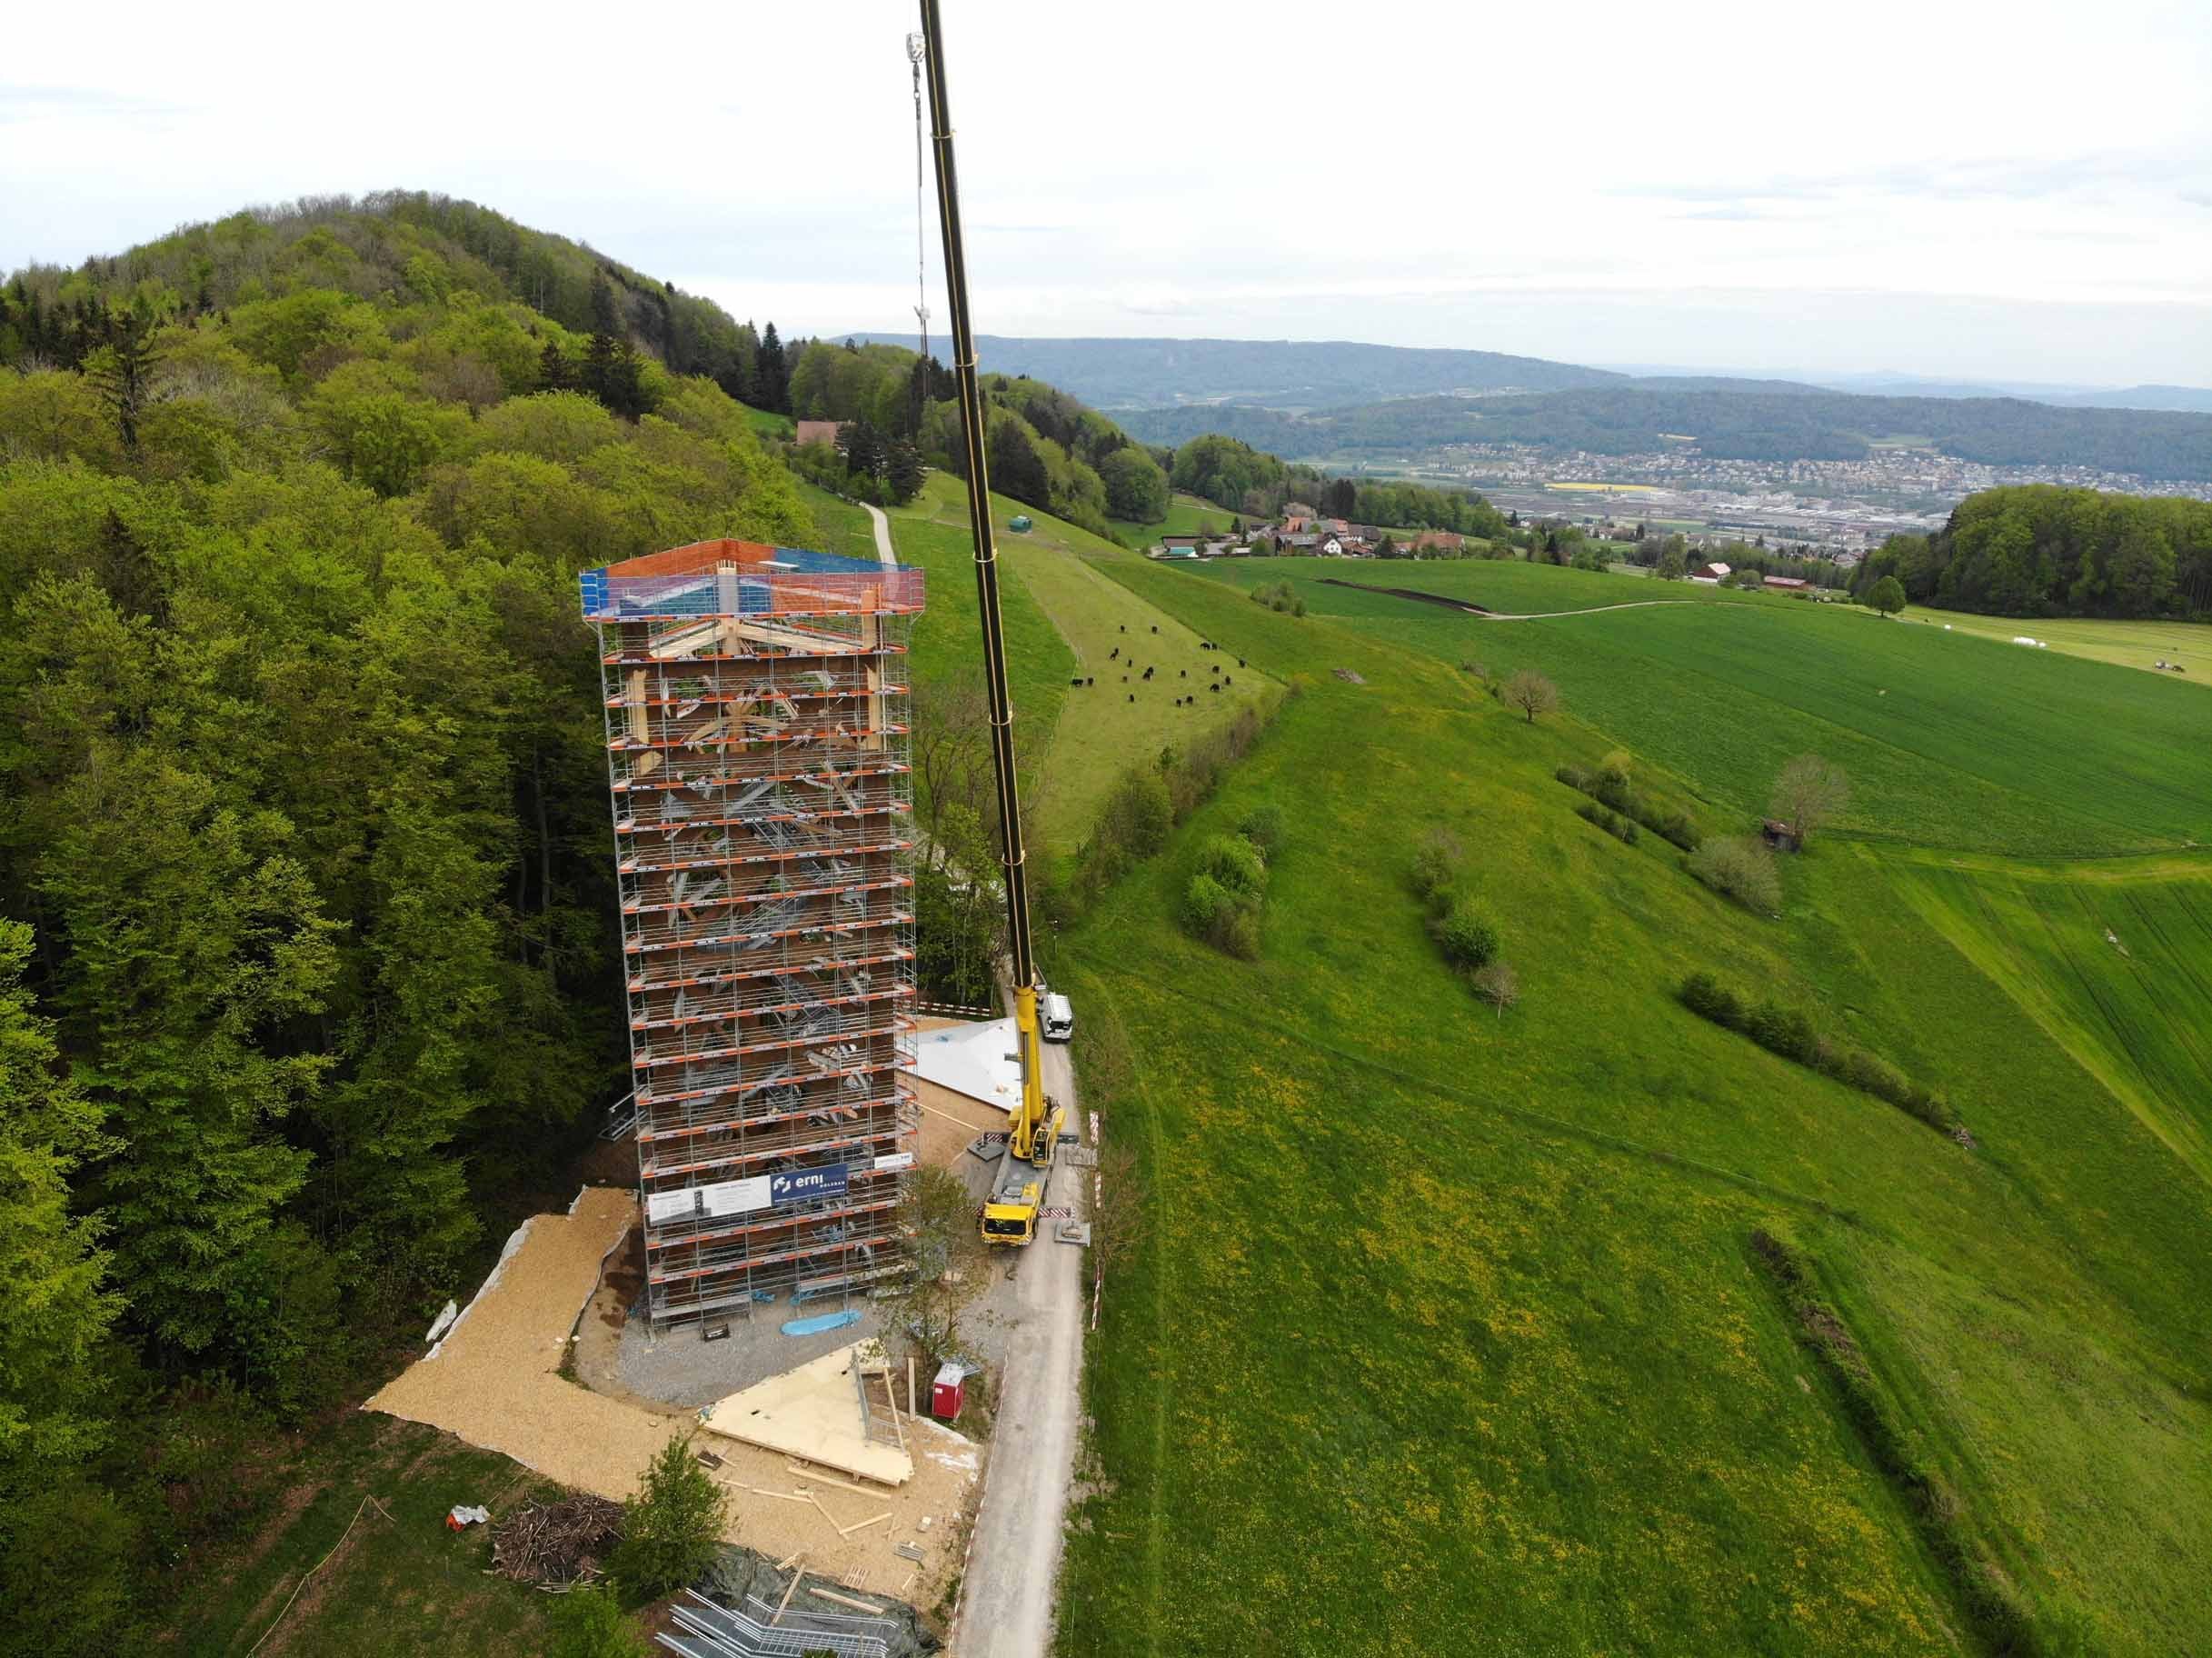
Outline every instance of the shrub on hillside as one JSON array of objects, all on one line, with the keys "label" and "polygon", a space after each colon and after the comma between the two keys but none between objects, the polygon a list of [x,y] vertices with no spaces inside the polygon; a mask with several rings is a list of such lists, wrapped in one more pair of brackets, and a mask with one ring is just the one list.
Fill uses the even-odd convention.
[{"label": "shrub on hillside", "polygon": [[1239,833],[1257,848],[1263,856],[1270,856],[1281,841],[1284,828],[1284,816],[1280,807],[1270,802],[1251,808],[1239,824]]},{"label": "shrub on hillside", "polygon": [[1749,1012],[1744,1027],[1747,1034],[1767,1050],[1803,1064],[1812,1065],[1818,1055],[1819,1039],[1809,1016],[1801,1010],[1774,1003],[1761,1003]]},{"label": "shrub on hillside", "polygon": [[1654,808],[1646,814],[1639,815],[1639,820],[1645,826],[1686,852],[1694,850],[1697,841],[1696,828],[1687,814],[1680,812],[1662,813]]},{"label": "shrub on hillside", "polygon": [[1699,971],[1686,976],[1678,994],[1686,1007],[1709,1021],[1739,1032],[1771,1052],[1892,1104],[1928,1125],[1969,1145],[1974,1144],[1948,1102],[1874,1054],[1819,1035],[1808,1014],[1777,1003],[1747,1004],[1709,973]]},{"label": "shrub on hillside", "polygon": [[1599,828],[1629,844],[1635,844],[1639,837],[1639,826],[1631,820],[1619,815],[1593,801],[1586,801],[1577,807],[1578,814]]},{"label": "shrub on hillside", "polygon": [[1555,770],[1556,780],[1576,790],[1587,793],[1592,788],[1595,781],[1593,774],[1585,768],[1571,764],[1563,764]]},{"label": "shrub on hillside", "polygon": [[555,1600],[552,1614],[554,1633],[547,1658],[647,1658],[651,1651],[633,1620],[623,1612],[613,1591],[603,1586],[578,1585]]},{"label": "shrub on hillside", "polygon": [[1680,999],[1691,1011],[1710,1021],[1729,1028],[1741,1030],[1744,1021],[1744,1008],[1739,999],[1710,973],[1699,971],[1686,976],[1679,992]]},{"label": "shrub on hillside", "polygon": [[1131,858],[1149,856],[1164,844],[1173,822],[1173,808],[1170,788],[1158,769],[1139,765],[1125,771],[1103,803],[1093,838],[1109,843]]},{"label": "shrub on hillside", "polygon": [[1228,954],[1248,961],[1257,960],[1260,954],[1260,913],[1255,905],[1239,905],[1220,913],[1205,934],[1206,942]]},{"label": "shrub on hillside", "polygon": [[1267,870],[1264,859],[1250,841],[1240,835],[1217,835],[1209,838],[1200,851],[1198,871],[1238,896],[1256,900],[1263,894],[1267,881]]},{"label": "shrub on hillside", "polygon": [[1772,854],[1759,843],[1744,837],[1709,839],[1701,843],[1687,862],[1689,869],[1704,884],[1763,915],[1778,914],[1781,903],[1780,883]]},{"label": "shrub on hillside", "polygon": [[1436,924],[1436,936],[1448,960],[1459,968],[1471,973],[1485,966],[1497,956],[1501,943],[1496,925],[1469,901],[1461,900],[1451,904]]},{"label": "shrub on hillside", "polygon": [[1184,890],[1181,904],[1181,918],[1187,930],[1200,937],[1206,936],[1222,913],[1237,905],[1237,896],[1210,874],[1201,872],[1191,876]]},{"label": "shrub on hillside", "polygon": [[1424,836],[1417,847],[1410,873],[1410,882],[1418,896],[1431,904],[1449,892],[1460,874],[1465,856],[1463,845],[1448,830],[1435,829]]}]

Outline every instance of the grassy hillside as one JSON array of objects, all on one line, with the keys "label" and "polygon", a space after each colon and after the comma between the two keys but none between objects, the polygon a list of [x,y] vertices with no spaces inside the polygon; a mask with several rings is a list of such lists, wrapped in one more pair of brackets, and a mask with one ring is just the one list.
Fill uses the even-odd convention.
[{"label": "grassy hillside", "polygon": [[[996,544],[1009,580],[1000,584],[1018,730],[1044,731],[1025,790],[1037,804],[1030,832],[1045,849],[1067,854],[1081,840],[1111,785],[1122,771],[1221,723],[1261,696],[1274,684],[1257,669],[1239,673],[1233,659],[1202,651],[1196,633],[1094,569],[1090,559],[1121,552],[1111,544],[1012,500],[993,496]],[[915,633],[915,665],[920,680],[977,674],[981,649],[964,484],[937,473],[913,504],[891,514],[898,556],[931,571],[931,604]],[[1210,670],[1224,666],[1237,683],[1229,693],[1210,692]],[[1016,534],[1006,526],[1017,513],[1031,517],[1032,530]],[[1068,682],[1080,675],[1098,682],[1079,690]],[[1142,666],[1154,668],[1153,681],[1141,680]]]},{"label": "grassy hillside", "polygon": [[2212,1097],[2204,1085],[2212,1074],[2212,859],[2162,878],[2102,879],[2097,867],[1960,868],[1915,861],[1893,866],[1894,884],[1949,943],[2005,990],[2038,1026],[2135,1114],[2179,1158],[2212,1187]]},{"label": "grassy hillside", "polygon": [[[1786,921],[1759,923],[1691,884],[1663,845],[1624,846],[1579,820],[1550,770],[1618,740],[1568,719],[1530,727],[1487,699],[1428,628],[1519,640],[1554,624],[1466,623],[1398,602],[1294,620],[1247,602],[1238,584],[1104,555],[1101,570],[1303,687],[1221,796],[1064,943],[1110,1134],[1139,1151],[1151,1196],[1145,1244],[1110,1285],[1089,1383],[1099,1481],[1071,1534],[1063,1642],[1071,1652],[1971,1652],[1999,1637],[2053,1651],[2087,1631],[2100,1651],[2156,1653],[2212,1608],[2176,1541],[2212,1523],[2207,1443],[2212,1194],[2144,1123],[1888,884],[1882,860],[1838,842],[1790,864]],[[1949,1094],[1980,1142],[1975,1150],[1686,1014],[1671,988],[1696,966],[1787,997]],[[1259,964],[1233,963],[1185,937],[1171,916],[1196,844],[1266,800],[1286,814]],[[1468,885],[1499,924],[1527,998],[1501,1017],[1475,1002],[1427,939],[1406,874],[1420,836],[1440,826],[1470,848]],[[1914,633],[1793,604],[1708,603],[1569,619],[1569,628],[1669,616],[1773,629],[1782,657]],[[1753,1228],[1793,1239],[1858,1343],[1851,1367],[1816,1361],[1811,1326],[1752,1264]],[[1641,684],[1657,728],[1698,718],[1707,689],[1680,665],[1609,664],[1589,645],[1589,683]],[[1926,717],[1971,722],[1980,709],[1953,686]],[[2079,1498],[2066,1483],[2101,1457],[2113,1488]]]},{"label": "grassy hillside", "polygon": [[1478,660],[1500,674],[1533,667],[1559,684],[1565,708],[1690,783],[1702,796],[1741,815],[1762,810],[1770,781],[1790,755],[1816,750],[1844,765],[1853,778],[1853,800],[1840,827],[1860,837],[2031,855],[2101,855],[2212,842],[2212,705],[2189,684],[1939,629],[1885,624],[1862,609],[1682,586],[1654,605],[1530,622],[1494,623],[1389,595],[1328,584],[1326,578],[1420,588],[1528,614],[1649,599],[1653,589],[1625,578],[1508,563],[1423,564],[1391,571],[1298,559],[1206,566],[1205,576],[1240,587],[1289,578],[1316,613],[1451,664]]},{"label": "grassy hillside", "polygon": [[2177,622],[2056,618],[2028,620],[1923,609],[1907,612],[1908,620],[2008,641],[2023,634],[2046,642],[2051,650],[2156,673],[2157,661],[2181,664],[2187,681],[2212,689],[2212,626]]},{"label": "grassy hillside", "polygon": [[1227,534],[1239,515],[1204,500],[1184,494],[1177,494],[1171,499],[1166,518],[1147,524],[1126,520],[1111,520],[1113,529],[1125,544],[1141,550],[1156,544],[1167,534]]}]

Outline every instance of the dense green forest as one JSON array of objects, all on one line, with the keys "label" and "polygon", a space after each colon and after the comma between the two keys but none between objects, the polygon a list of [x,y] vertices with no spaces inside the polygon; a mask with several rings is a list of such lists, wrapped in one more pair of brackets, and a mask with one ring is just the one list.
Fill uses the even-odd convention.
[{"label": "dense green forest", "polygon": [[1535,395],[1428,396],[1306,414],[1235,405],[1136,411],[1120,416],[1129,432],[1150,443],[1181,444],[1205,433],[1223,434],[1282,454],[1301,456],[1394,454],[1468,444],[1511,444],[1603,454],[1643,453],[1666,448],[1671,434],[1692,436],[1707,456],[1755,460],[1863,459],[1872,440],[1898,434],[1928,439],[1946,454],[1991,464],[2080,465],[2160,479],[2212,480],[2212,414],[2064,407],[2011,398],[1867,397],[1804,387],[1758,391],[1703,389],[1692,383],[1681,389],[1654,389],[1648,384],[1589,387]]},{"label": "dense green forest", "polygon": [[1169,464],[1173,486],[1238,513],[1262,519],[1271,519],[1295,502],[1331,516],[1371,525],[1438,529],[1490,536],[1502,534],[1506,519],[1479,494],[1390,481],[1365,481],[1346,477],[1327,477],[1313,468],[1287,463],[1234,438],[1210,434],[1191,438],[1172,453]]},{"label": "dense green forest", "polygon": [[2007,615],[2149,617],[2212,614],[2212,504],[2177,498],[2146,498],[2047,485],[1986,490],[1960,503],[1937,535],[1893,537],[1861,564],[1852,579],[1853,594],[1866,596],[1883,577],[1896,576],[1910,602]]},{"label": "dense green forest", "polygon": [[488,1225],[553,1178],[624,1087],[597,674],[573,582],[579,568],[709,535],[812,542],[817,531],[790,472],[762,446],[731,387],[782,401],[781,346],[702,302],[469,205],[393,195],[232,217],[73,271],[21,272],[0,293],[0,1652],[104,1651],[153,1616],[163,1571],[230,1522],[228,1466],[254,1424],[342,1398],[481,1263]]}]

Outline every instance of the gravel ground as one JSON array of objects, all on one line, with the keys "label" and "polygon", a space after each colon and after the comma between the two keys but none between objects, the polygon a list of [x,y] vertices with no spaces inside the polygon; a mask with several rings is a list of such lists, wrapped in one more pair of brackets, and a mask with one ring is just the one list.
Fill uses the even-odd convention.
[{"label": "gravel ground", "polygon": [[[829,1353],[880,1334],[880,1318],[872,1307],[863,1308],[861,1323],[802,1338],[782,1335],[780,1323],[809,1311],[781,1304],[762,1307],[751,1321],[734,1320],[728,1339],[703,1343],[698,1325],[683,1326],[654,1338],[646,1319],[627,1320],[620,1334],[614,1369],[622,1388],[644,1398],[695,1409]],[[832,1302],[819,1311],[836,1311]]]}]

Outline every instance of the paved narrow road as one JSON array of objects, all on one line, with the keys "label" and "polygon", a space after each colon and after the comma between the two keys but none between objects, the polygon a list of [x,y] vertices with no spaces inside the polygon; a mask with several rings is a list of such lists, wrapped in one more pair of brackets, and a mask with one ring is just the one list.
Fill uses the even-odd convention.
[{"label": "paved narrow road", "polygon": [[872,520],[880,563],[886,566],[893,565],[896,562],[886,514],[879,508],[872,504],[861,503]]},{"label": "paved narrow road", "polygon": [[[985,1487],[968,1556],[960,1611],[949,1647],[953,1658],[1041,1658],[1052,1645],[1054,1598],[1068,1489],[1073,1473],[1082,1343],[1082,1249],[1056,1242],[1049,1222],[1020,1258]],[[1045,1092],[1065,1108],[1067,1127],[1082,1127],[1069,1049],[1057,1044],[1042,1045]],[[1085,1214],[1088,1173],[1061,1162],[1055,1166],[1046,1202]],[[896,563],[887,517],[879,508],[862,503],[871,516],[882,564]]]},{"label": "paved narrow road", "polygon": [[[960,1618],[951,1634],[953,1658],[1041,1658],[1052,1647],[1054,1603],[1067,1494],[1073,1470],[1082,1344],[1082,1249],[1056,1242],[1048,1224],[1024,1253],[1017,1270],[1018,1305],[1003,1365],[1001,1393],[985,1485],[965,1575]],[[1069,1053],[1063,1044],[1044,1044],[1044,1080],[1047,1095],[1065,1106],[1070,1127],[1082,1124]],[[1090,1174],[1062,1162],[1055,1166],[1047,1202],[1084,1214]]]},{"label": "paved narrow road", "polygon": [[1692,604],[1700,602],[1688,599],[1658,600],[1629,602],[1560,612],[1513,614],[1500,613],[1481,613],[1480,619],[1491,622],[1560,618],[1631,608],[1653,607],[1661,605]]}]

